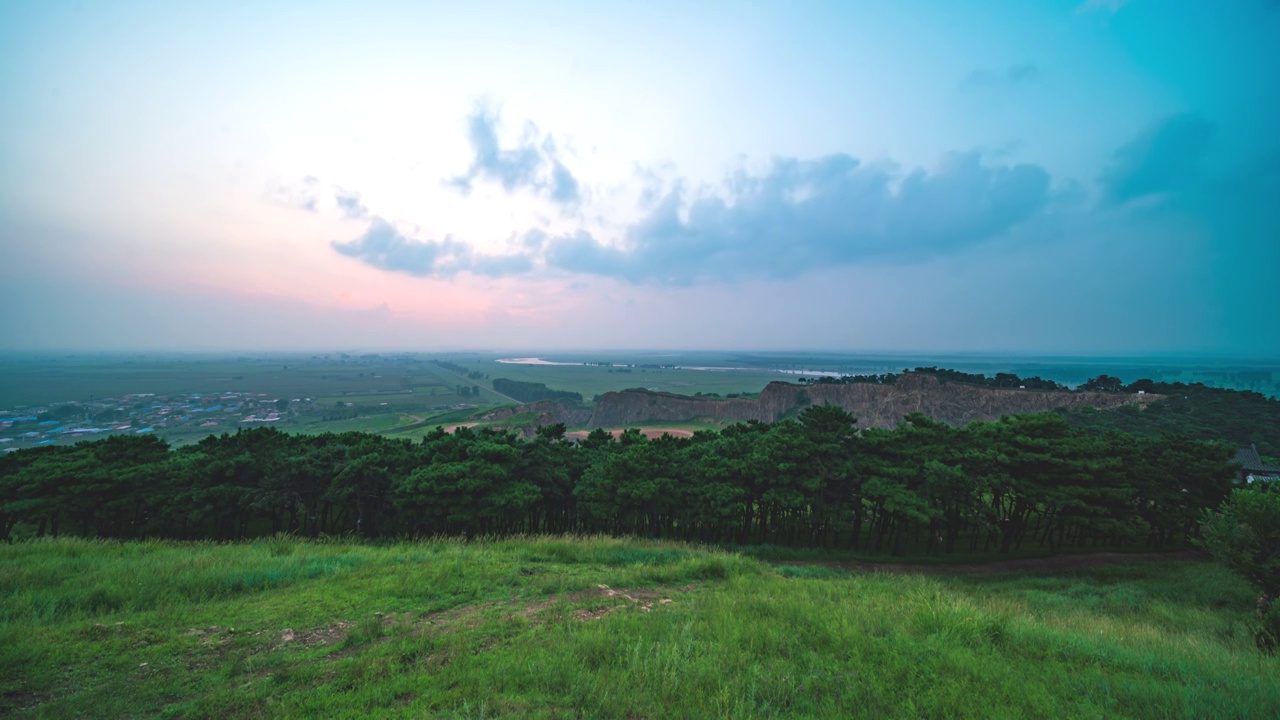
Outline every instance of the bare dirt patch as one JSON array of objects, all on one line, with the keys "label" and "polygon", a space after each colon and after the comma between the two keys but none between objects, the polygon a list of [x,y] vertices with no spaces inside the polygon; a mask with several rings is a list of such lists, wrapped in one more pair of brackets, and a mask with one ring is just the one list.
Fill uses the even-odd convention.
[{"label": "bare dirt patch", "polygon": [[418,629],[423,630],[430,628],[437,630],[446,630],[458,628],[472,629],[484,623],[483,612],[489,609],[502,606],[507,603],[493,602],[474,605],[465,605],[430,614],[421,618],[415,625]]},{"label": "bare dirt patch", "polygon": [[[632,610],[648,613],[656,608],[672,604],[676,602],[671,596],[686,593],[694,588],[690,585],[681,588],[661,587],[625,589],[614,588],[601,584],[595,589],[569,595],[565,598],[575,602],[587,601],[589,606],[576,609],[573,614],[575,618],[584,621],[597,620],[619,611]],[[603,600],[606,604],[593,605],[592,600],[599,601]]]},{"label": "bare dirt patch", "polygon": [[[507,615],[508,619],[519,617],[538,623],[548,622],[561,619],[569,615],[580,620],[600,619],[614,612],[625,610],[635,610],[648,613],[657,608],[678,602],[675,598],[694,589],[695,585],[691,584],[681,587],[612,588],[600,583],[596,588],[550,596],[542,600],[515,608]],[[566,607],[579,604],[587,606],[575,608]]]},{"label": "bare dirt patch", "polygon": [[[674,438],[691,438],[695,432],[686,429],[649,427],[638,427],[636,428],[625,428],[639,430],[647,439],[657,439],[664,435],[669,435]],[[590,431],[572,431],[565,434],[565,438],[581,441],[588,437]],[[606,429],[615,439],[621,436],[625,429],[616,429]]]},{"label": "bare dirt patch", "polygon": [[[632,610],[648,613],[656,608],[674,603],[673,596],[690,591],[695,586],[616,589],[600,583],[596,588],[550,596],[533,602],[523,602],[513,596],[510,600],[465,605],[417,617],[404,613],[374,613],[385,629],[399,627],[415,634],[436,634],[459,630],[473,630],[494,619],[506,622],[518,619],[537,624],[561,620],[569,616],[582,620],[599,619],[615,611]],[[287,648],[342,645],[358,621],[354,620],[337,620],[327,625],[309,629],[280,628],[254,631],[218,626],[189,629],[183,634],[198,638],[201,645],[220,655],[236,636],[266,637],[251,653]],[[588,607],[571,608],[581,603]]]},{"label": "bare dirt patch", "polygon": [[277,647],[292,643],[307,647],[340,643],[345,637],[352,622],[344,621],[339,621],[327,626],[304,631],[295,631],[290,628],[286,628],[281,631],[277,639]]},{"label": "bare dirt patch", "polygon": [[211,626],[207,628],[191,628],[183,634],[199,638],[201,645],[208,647],[215,647],[227,644],[234,638],[235,632],[234,628],[218,626]]}]

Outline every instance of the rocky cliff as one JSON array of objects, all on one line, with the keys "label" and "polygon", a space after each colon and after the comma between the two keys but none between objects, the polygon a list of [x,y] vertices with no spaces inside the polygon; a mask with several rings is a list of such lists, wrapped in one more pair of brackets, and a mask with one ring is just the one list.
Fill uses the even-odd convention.
[{"label": "rocky cliff", "polygon": [[1158,401],[1159,395],[1125,395],[1090,392],[1059,392],[988,388],[957,383],[943,383],[932,375],[910,373],[902,376],[893,385],[863,384],[824,384],[802,385],[780,382],[769,383],[757,399],[718,400],[639,390],[606,393],[600,399],[588,423],[589,427],[612,427],[659,421],[682,421],[705,417],[736,421],[757,420],[775,422],[810,405],[833,404],[858,417],[860,427],[894,428],[908,413],[918,412],[956,426],[979,420],[993,420],[1005,415],[1052,411],[1058,407],[1112,409],[1125,404]]}]

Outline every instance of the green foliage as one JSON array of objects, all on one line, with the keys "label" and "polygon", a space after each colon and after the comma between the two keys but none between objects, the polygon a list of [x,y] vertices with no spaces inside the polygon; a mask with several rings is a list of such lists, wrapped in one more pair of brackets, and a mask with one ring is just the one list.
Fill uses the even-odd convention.
[{"label": "green foliage", "polygon": [[932,375],[945,382],[955,382],[993,388],[1012,388],[1032,390],[1067,391],[1068,387],[1056,382],[1037,377],[1022,378],[1012,373],[997,373],[992,377],[949,369],[934,367],[918,367],[913,371],[916,373]]},{"label": "green foliage", "polygon": [[549,389],[544,383],[525,382],[501,378],[494,378],[491,383],[494,390],[522,402],[530,403],[545,400],[555,401],[572,405],[579,405],[584,401],[580,393]]},{"label": "green foliage", "polygon": [[1204,511],[1201,542],[1217,560],[1244,578],[1262,593],[1256,606],[1263,625],[1259,640],[1272,648],[1280,643],[1280,612],[1275,611],[1274,604],[1280,595],[1280,493],[1273,488],[1259,485],[1235,490],[1217,511]]},{"label": "green foliage", "polygon": [[579,443],[567,442],[563,426],[549,428],[527,441],[491,428],[430,431],[419,443],[361,433],[289,435],[267,427],[210,438],[177,450],[152,437],[115,437],[101,442],[19,451],[0,459],[0,538],[69,534],[115,538],[231,539],[286,533],[301,535],[506,535],[524,533],[599,532],[743,545],[758,544],[892,553],[1017,552],[1026,544],[1049,550],[1097,545],[1175,547],[1195,532],[1199,512],[1222,501],[1233,473],[1224,446],[1174,437],[1151,438],[1080,431],[1056,414],[1021,416],[956,428],[913,414],[898,429],[857,431],[856,419],[835,406],[806,406],[784,422],[741,424],[687,438],[649,439],[632,429],[615,438],[599,429]]},{"label": "green foliage", "polygon": [[438,360],[439,359],[431,361],[436,365],[448,371],[460,374],[465,375],[469,372],[468,368],[459,364],[450,361]]},{"label": "green foliage", "polygon": [[905,370],[900,374],[891,373],[860,375],[846,375],[838,377],[825,376],[816,378],[801,378],[801,382],[808,382],[814,384],[878,384],[891,385],[904,375],[913,373],[933,376],[944,382],[951,382],[993,388],[1001,388],[1056,391],[1066,392],[1070,389],[1059,383],[1037,377],[1022,378],[1015,374],[1004,372],[997,373],[992,377],[976,373],[968,373],[951,369],[929,366],[931,367],[917,367],[913,370]]},{"label": "green foliage", "polygon": [[1116,431],[1153,437],[1172,433],[1194,439],[1225,441],[1239,447],[1256,444],[1262,455],[1280,459],[1280,400],[1269,398],[1259,393],[1208,387],[1201,384],[1168,383],[1140,380],[1120,389],[1126,392],[1142,391],[1163,396],[1162,400],[1138,406],[1127,405],[1111,411],[1080,409],[1062,412],[1072,425],[1097,432]]},{"label": "green foliage", "polygon": [[1088,380],[1080,385],[1079,389],[1083,391],[1104,392],[1120,392],[1124,390],[1124,384],[1122,380],[1113,376],[1104,374]]}]

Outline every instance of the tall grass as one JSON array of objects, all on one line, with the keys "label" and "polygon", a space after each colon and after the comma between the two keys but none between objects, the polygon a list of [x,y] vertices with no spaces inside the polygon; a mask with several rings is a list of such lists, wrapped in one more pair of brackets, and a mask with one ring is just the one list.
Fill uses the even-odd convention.
[{"label": "tall grass", "polygon": [[1010,575],[969,579],[850,574],[823,568],[772,567],[740,555],[671,543],[560,537],[365,545],[336,541],[315,543],[284,537],[238,544],[56,540],[0,546],[0,716],[366,717],[1027,717],[1280,717],[1280,663],[1253,646],[1249,589],[1211,564],[1162,562],[1115,566],[1061,576]]}]

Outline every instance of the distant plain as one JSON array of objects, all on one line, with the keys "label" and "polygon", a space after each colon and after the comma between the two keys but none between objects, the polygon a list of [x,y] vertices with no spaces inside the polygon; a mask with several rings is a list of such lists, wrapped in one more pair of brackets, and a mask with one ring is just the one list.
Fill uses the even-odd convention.
[{"label": "distant plain", "polygon": [[[603,393],[638,388],[689,395],[753,395],[774,381],[794,382],[805,376],[890,373],[925,365],[988,374],[1012,372],[1024,377],[1038,376],[1073,385],[1105,372],[1129,381],[1146,378],[1251,390],[1272,396],[1280,395],[1280,361],[1251,359],[1058,357],[971,355],[620,351],[539,352],[478,353],[150,354],[0,354],[0,413],[18,416],[71,403],[90,404],[144,393],[164,397],[237,393],[254,395],[260,404],[284,400],[291,406],[272,424],[285,431],[311,433],[361,431],[416,439],[437,425],[456,424],[488,408],[514,404],[516,400],[493,389],[494,378],[546,384],[551,389],[579,393],[587,405]],[[203,428],[198,422],[168,423],[152,430],[178,445],[193,442],[209,434],[236,430],[245,413]],[[716,427],[717,423],[678,423],[671,427],[692,430]],[[111,422],[129,422],[128,411],[115,410]],[[499,361],[537,357],[539,364]],[[84,422],[100,419],[86,409]],[[131,431],[151,426],[139,420]]]}]

